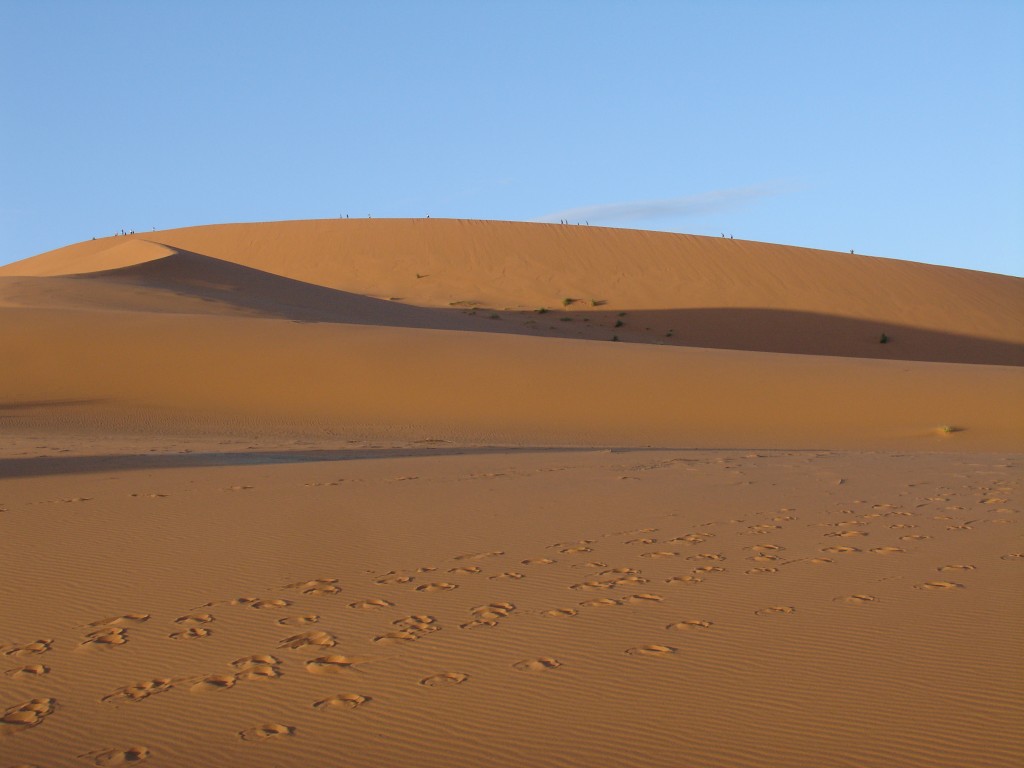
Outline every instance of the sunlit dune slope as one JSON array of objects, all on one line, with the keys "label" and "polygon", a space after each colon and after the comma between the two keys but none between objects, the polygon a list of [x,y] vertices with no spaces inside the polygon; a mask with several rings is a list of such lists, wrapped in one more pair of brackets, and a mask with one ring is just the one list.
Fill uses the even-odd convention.
[{"label": "sunlit dune slope", "polygon": [[[900,362],[682,348],[344,324],[311,324],[231,317],[137,313],[126,323],[124,313],[74,310],[3,309],[7,332],[0,341],[0,355],[17,362],[17,375],[0,379],[0,403],[20,410],[0,409],[5,417],[46,414],[50,403],[80,403],[80,409],[52,409],[51,418],[90,419],[164,432],[200,425],[232,431],[294,427],[301,431],[379,433],[410,439],[436,438],[507,443],[829,447],[1011,450],[1024,438],[1024,371],[1013,367]],[[943,425],[964,430],[943,434]]]},{"label": "sunlit dune slope", "polygon": [[[0,268],[0,276],[47,276],[107,272],[165,258],[177,249],[313,285],[404,304],[443,310],[446,315],[492,312],[514,327],[487,329],[584,338],[797,353],[1014,365],[1024,364],[1024,281],[1006,276],[871,257],[720,238],[581,226],[426,219],[410,220],[359,219],[204,226],[83,242]],[[479,327],[444,320],[437,313],[424,327]],[[879,344],[883,332],[892,343]]]}]

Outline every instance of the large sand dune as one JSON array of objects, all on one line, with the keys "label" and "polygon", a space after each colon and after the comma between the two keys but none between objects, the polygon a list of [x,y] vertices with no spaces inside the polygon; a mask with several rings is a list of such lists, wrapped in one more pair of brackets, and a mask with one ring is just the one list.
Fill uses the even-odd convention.
[{"label": "large sand dune", "polygon": [[1024,288],[1016,278],[876,258],[722,239],[570,226],[432,220],[339,220],[203,227],[87,241],[0,268],[0,765],[305,768],[309,766],[739,768],[1014,768],[1024,762],[1024,709],[1013,681],[1021,679],[1021,448],[1024,442]]},{"label": "large sand dune", "polygon": [[1024,284],[1014,278],[889,260],[729,240],[582,227],[431,220],[340,220],[203,227],[81,243],[0,269],[0,311],[8,328],[1,350],[21,374],[0,382],[0,403],[20,408],[17,419],[44,417],[44,409],[23,406],[53,401],[92,404],[53,412],[59,420],[115,419],[124,426],[170,422],[371,431],[405,436],[504,442],[946,448],[1011,447],[1021,438]]}]

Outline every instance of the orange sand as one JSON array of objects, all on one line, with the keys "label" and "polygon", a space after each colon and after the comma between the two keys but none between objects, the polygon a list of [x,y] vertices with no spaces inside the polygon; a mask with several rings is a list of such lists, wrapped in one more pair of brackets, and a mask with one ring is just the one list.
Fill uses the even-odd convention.
[{"label": "orange sand", "polygon": [[5,438],[0,444],[0,765],[443,766],[1015,766],[1024,760],[1024,716],[1014,682],[1022,674],[1020,466],[1024,421],[1024,292],[1018,278],[757,243],[601,228],[434,220],[347,220],[202,227],[90,241],[0,268],[0,410]]}]

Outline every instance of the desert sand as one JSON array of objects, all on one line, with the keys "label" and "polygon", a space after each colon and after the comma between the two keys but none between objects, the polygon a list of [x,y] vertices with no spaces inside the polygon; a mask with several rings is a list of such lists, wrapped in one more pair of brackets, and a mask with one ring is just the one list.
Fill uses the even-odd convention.
[{"label": "desert sand", "polygon": [[1024,284],[1017,278],[873,257],[716,238],[588,227],[475,221],[374,219],[219,225],[89,240],[0,268],[0,522],[0,766],[604,766],[1017,766],[1024,758],[1021,466],[1024,450]]}]

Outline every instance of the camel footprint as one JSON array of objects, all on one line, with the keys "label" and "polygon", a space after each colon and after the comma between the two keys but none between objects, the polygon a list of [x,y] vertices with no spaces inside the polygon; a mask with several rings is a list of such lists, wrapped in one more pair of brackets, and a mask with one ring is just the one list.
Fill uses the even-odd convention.
[{"label": "camel footprint", "polygon": [[517,662],[512,665],[515,670],[526,672],[543,672],[563,666],[561,661],[550,657],[539,657],[537,658],[522,660]]},{"label": "camel footprint", "polygon": [[266,723],[238,732],[238,736],[244,741],[254,741],[259,742],[278,738],[294,736],[296,732],[295,727],[278,723]]},{"label": "camel footprint", "polygon": [[428,687],[441,687],[461,684],[469,680],[469,675],[464,673],[445,672],[426,677],[420,680],[418,684]]},{"label": "camel footprint", "polygon": [[755,615],[762,616],[773,616],[794,614],[795,608],[791,606],[771,606],[765,608],[759,609],[755,611]]},{"label": "camel footprint", "polygon": [[157,694],[172,690],[174,681],[169,678],[155,678],[145,681],[122,687],[103,697],[100,701],[109,703],[130,702],[138,702]]},{"label": "camel footprint", "polygon": [[858,606],[873,602],[877,602],[878,598],[871,595],[863,594],[854,594],[854,595],[834,597],[833,602],[839,603],[852,606]]},{"label": "camel footprint", "polygon": [[10,669],[5,671],[5,675],[13,679],[23,680],[36,679],[47,674],[51,671],[49,666],[41,664],[32,664],[21,667]]},{"label": "camel footprint", "polygon": [[914,585],[916,589],[927,590],[939,590],[962,589],[966,587],[963,584],[946,581],[929,581],[921,584]]},{"label": "camel footprint", "polygon": [[318,701],[313,704],[314,708],[321,711],[335,711],[349,709],[357,709],[373,700],[369,697],[352,693],[345,694],[337,694]]},{"label": "camel footprint", "polygon": [[150,748],[143,746],[135,746],[123,749],[111,749],[99,750],[81,755],[79,755],[79,759],[87,760],[100,767],[128,765],[141,762],[147,759],[151,753]]},{"label": "camel footprint", "polygon": [[0,652],[5,656],[20,658],[42,654],[52,650],[53,639],[42,639],[20,645],[6,645],[0,646]]},{"label": "camel footprint", "polygon": [[48,717],[53,714],[57,707],[57,699],[49,698],[37,698],[8,708],[0,718],[0,725],[4,726],[0,733],[6,730],[22,730],[38,726]]}]

